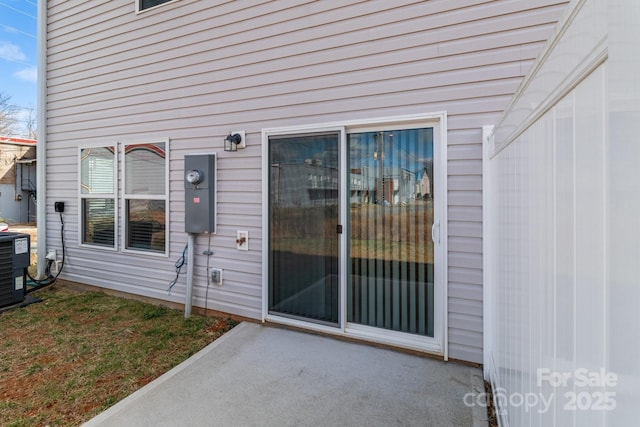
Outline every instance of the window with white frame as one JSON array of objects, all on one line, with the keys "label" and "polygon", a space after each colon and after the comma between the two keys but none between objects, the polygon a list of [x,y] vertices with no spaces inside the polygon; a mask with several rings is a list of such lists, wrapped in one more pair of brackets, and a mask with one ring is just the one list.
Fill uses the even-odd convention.
[{"label": "window with white frame", "polygon": [[82,244],[102,246],[115,249],[116,241],[115,237],[117,204],[116,191],[116,159],[115,146],[104,146],[80,148],[80,240]]},{"label": "window with white frame", "polygon": [[[125,250],[152,253],[167,254],[168,182],[168,160],[167,156],[168,140],[123,143],[121,147],[121,159],[116,155],[118,145],[80,148],[80,243],[86,245],[114,249],[118,249],[118,223],[119,213],[118,206],[123,205],[122,218],[124,222],[124,238],[120,243]],[[118,186],[117,173],[118,169],[123,173],[121,191],[122,199],[118,199]]]},{"label": "window with white frame", "polygon": [[136,2],[136,11],[140,12],[169,2],[175,1],[177,0],[135,0]]},{"label": "window with white frame", "polygon": [[167,141],[143,143],[125,143],[123,147],[124,168],[124,190],[123,195],[125,235],[124,247],[128,250],[137,250],[161,253],[166,253],[167,249],[168,181]]}]

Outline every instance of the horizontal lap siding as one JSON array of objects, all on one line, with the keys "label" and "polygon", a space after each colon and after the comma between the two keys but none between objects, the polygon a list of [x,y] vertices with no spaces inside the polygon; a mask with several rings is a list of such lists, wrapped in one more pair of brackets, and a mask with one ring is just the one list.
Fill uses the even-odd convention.
[{"label": "horizontal lap siding", "polygon": [[[181,302],[185,290],[182,276],[169,297],[165,290],[175,275],[174,264],[184,247],[183,156],[188,153],[218,151],[218,233],[211,238],[214,252],[209,265],[224,268],[224,287],[210,287],[208,307],[256,318],[261,316],[261,190],[261,132],[263,128],[422,113],[445,110],[448,114],[449,255],[450,357],[481,362],[482,321],[481,280],[481,127],[498,119],[559,17],[564,1],[554,0],[458,1],[454,0],[414,1],[202,1],[182,0],[136,15],[133,0],[117,0],[101,3],[53,0],[48,2],[48,157],[50,177],[46,204],[60,199],[68,202],[66,245],[70,256],[64,277],[73,280]],[[77,248],[77,145],[106,144],[149,137],[170,137],[170,258]],[[195,305],[204,306],[206,236],[196,237]],[[247,149],[231,154],[222,151],[223,136],[235,129],[247,131]],[[236,229],[247,229],[250,235],[249,252],[238,252],[235,247]],[[50,230],[51,245],[58,244],[59,236]],[[47,222],[53,226],[57,219],[51,214]]]}]

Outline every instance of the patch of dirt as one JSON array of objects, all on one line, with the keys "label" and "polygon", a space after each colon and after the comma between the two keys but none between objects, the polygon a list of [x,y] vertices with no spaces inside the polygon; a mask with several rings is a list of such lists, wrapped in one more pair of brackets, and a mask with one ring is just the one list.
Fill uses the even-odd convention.
[{"label": "patch of dirt", "polygon": [[487,397],[487,401],[488,423],[489,427],[498,427],[497,417],[496,413],[496,409],[494,403],[491,384],[487,381],[485,381],[484,384]]}]

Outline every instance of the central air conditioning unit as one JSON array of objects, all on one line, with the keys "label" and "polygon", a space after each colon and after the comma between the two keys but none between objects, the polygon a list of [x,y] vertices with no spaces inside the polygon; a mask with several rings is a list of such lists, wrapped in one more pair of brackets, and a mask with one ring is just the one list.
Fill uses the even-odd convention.
[{"label": "central air conditioning unit", "polygon": [[26,269],[30,263],[30,235],[7,232],[0,232],[0,307],[6,306],[22,302],[25,298],[26,292]]}]

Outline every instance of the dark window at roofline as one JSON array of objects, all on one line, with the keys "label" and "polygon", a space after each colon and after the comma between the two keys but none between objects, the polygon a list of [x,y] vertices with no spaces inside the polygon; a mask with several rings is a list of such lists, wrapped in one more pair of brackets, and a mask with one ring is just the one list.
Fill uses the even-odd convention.
[{"label": "dark window at roofline", "polygon": [[139,10],[143,10],[151,8],[168,2],[173,0],[139,0]]}]

